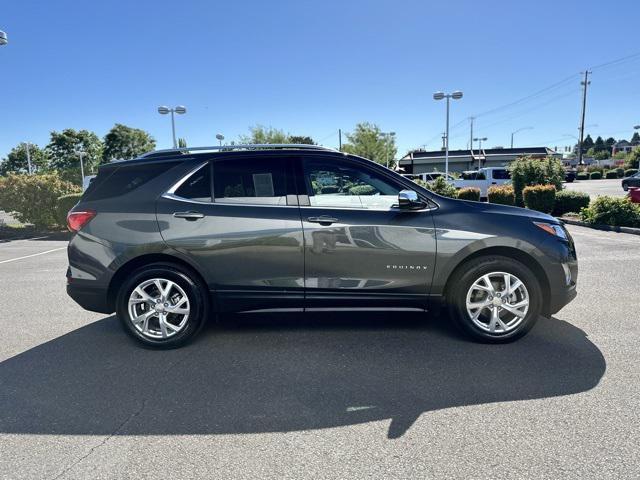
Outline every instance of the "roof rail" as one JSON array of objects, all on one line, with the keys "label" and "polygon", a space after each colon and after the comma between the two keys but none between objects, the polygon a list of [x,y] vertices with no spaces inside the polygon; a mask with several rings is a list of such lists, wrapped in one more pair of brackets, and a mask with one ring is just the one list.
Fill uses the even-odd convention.
[{"label": "roof rail", "polygon": [[247,150],[280,149],[303,149],[329,151],[335,152],[339,151],[332,148],[316,145],[304,144],[240,144],[236,145],[212,146],[175,148],[151,151],[139,156],[138,158],[154,157],[158,156],[167,155],[184,152],[186,153],[193,152],[220,151]]}]

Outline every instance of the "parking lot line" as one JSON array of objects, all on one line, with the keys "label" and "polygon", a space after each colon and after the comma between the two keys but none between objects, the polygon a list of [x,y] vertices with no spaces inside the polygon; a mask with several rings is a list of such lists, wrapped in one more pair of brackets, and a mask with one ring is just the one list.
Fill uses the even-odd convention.
[{"label": "parking lot line", "polygon": [[53,252],[62,250],[68,248],[66,247],[61,247],[59,248],[53,249],[42,252],[37,253],[19,257],[14,258],[0,261],[0,264],[7,263],[20,260],[42,255]]}]

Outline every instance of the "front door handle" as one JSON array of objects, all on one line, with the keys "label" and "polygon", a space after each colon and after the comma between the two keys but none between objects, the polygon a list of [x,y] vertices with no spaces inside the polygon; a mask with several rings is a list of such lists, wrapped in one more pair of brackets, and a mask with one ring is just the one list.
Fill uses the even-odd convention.
[{"label": "front door handle", "polygon": [[181,218],[185,219],[189,221],[194,221],[205,217],[203,213],[193,211],[189,211],[187,212],[177,212],[173,213],[173,217],[177,218]]},{"label": "front door handle", "polygon": [[317,217],[309,217],[307,218],[308,222],[314,223],[318,223],[321,225],[327,226],[332,224],[338,222],[338,219],[324,215]]}]

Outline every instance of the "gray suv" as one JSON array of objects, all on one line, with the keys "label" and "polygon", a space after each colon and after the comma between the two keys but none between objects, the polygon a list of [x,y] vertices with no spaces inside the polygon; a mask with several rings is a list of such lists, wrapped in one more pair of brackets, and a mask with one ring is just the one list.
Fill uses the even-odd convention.
[{"label": "gray suv", "polygon": [[68,226],[74,233],[68,247],[67,292],[84,309],[106,313],[116,312],[127,332],[148,347],[178,347],[194,337],[208,318],[222,312],[288,312],[350,310],[433,311],[446,304],[453,322],[472,339],[494,343],[511,341],[527,333],[540,315],[553,315],[576,296],[577,262],[573,241],[561,223],[553,217],[532,210],[442,197],[367,159],[316,146],[292,145],[252,145],[228,147],[206,147],[152,152],[134,160],[103,165],[78,204],[68,213]]}]

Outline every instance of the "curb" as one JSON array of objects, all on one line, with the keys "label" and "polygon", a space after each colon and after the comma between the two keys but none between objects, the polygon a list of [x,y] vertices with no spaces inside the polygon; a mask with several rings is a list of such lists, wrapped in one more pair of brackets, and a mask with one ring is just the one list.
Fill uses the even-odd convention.
[{"label": "curb", "polygon": [[570,218],[564,217],[557,217],[562,221],[567,224],[595,229],[597,230],[617,232],[618,233],[623,233],[636,235],[640,235],[640,228],[625,227],[605,225],[594,225],[588,224],[584,222]]}]

